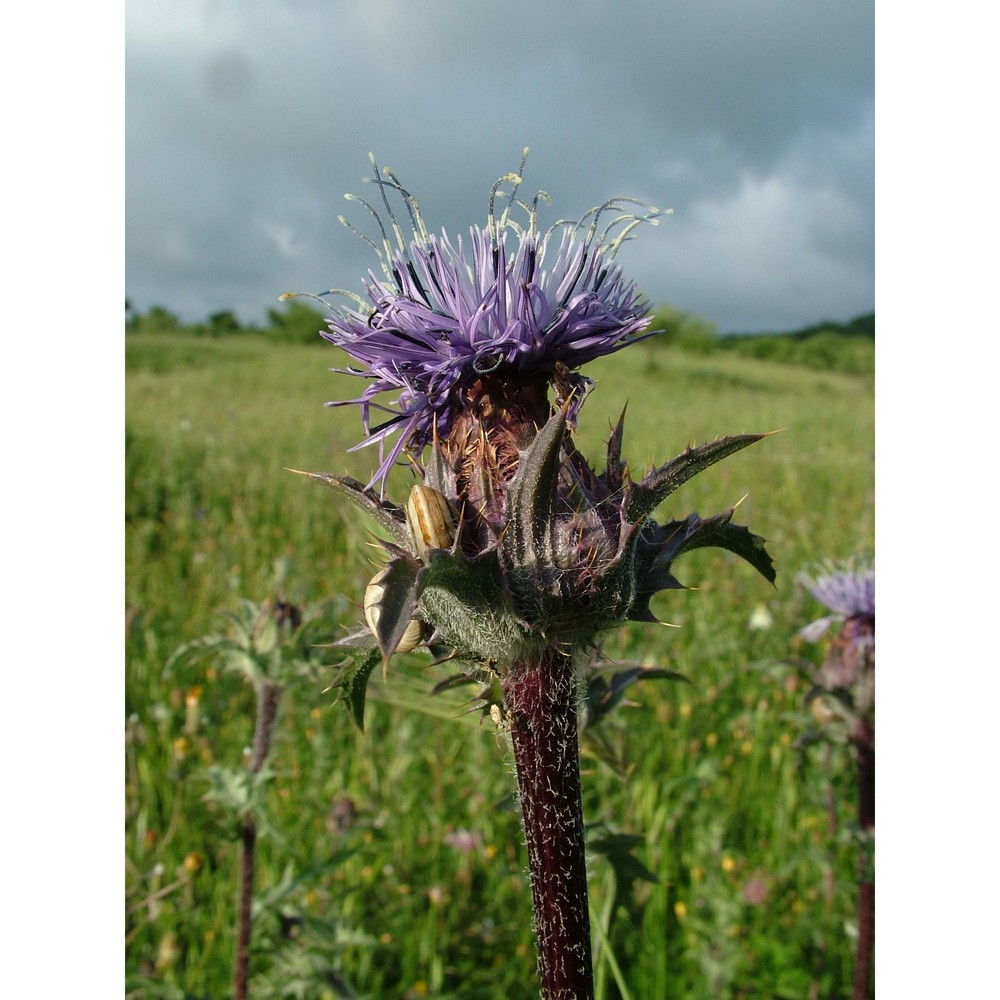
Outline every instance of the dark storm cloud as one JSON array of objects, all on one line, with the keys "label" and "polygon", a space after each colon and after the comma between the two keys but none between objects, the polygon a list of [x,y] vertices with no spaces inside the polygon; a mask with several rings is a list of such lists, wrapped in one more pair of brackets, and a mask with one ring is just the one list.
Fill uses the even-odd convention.
[{"label": "dark storm cloud", "polygon": [[128,8],[127,109],[127,289],[140,309],[160,302],[191,320],[223,307],[255,320],[287,289],[356,288],[372,260],[364,244],[336,223],[341,212],[364,228],[364,212],[342,201],[343,192],[372,193],[361,182],[370,149],[416,193],[431,228],[458,231],[484,219],[488,187],[499,174],[517,167],[522,146],[531,146],[524,187],[552,192],[550,219],[577,215],[611,194],[631,194],[676,212],[623,250],[622,260],[652,300],[701,314],[725,330],[794,326],[824,317],[845,318],[873,306],[873,68],[871,3],[720,0],[693,3],[466,3],[206,1],[182,5],[133,0]]}]

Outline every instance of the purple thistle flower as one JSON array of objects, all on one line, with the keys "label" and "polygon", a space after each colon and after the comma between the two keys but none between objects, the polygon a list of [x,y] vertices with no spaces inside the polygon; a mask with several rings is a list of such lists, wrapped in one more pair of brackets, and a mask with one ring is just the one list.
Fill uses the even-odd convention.
[{"label": "purple thistle flower", "polygon": [[814,578],[800,573],[796,580],[835,614],[822,617],[800,630],[800,635],[808,641],[815,642],[836,622],[843,622],[841,630],[831,641],[823,664],[816,673],[816,681],[820,689],[828,691],[849,691],[855,711],[863,713],[874,709],[875,615],[875,579],[874,566],[864,560],[851,560],[837,568],[830,566],[827,572]]},{"label": "purple thistle flower", "polygon": [[[326,319],[330,329],[321,335],[344,351],[362,367],[335,370],[369,379],[370,384],[357,399],[328,402],[327,406],[360,405],[366,437],[356,448],[378,443],[381,463],[368,484],[382,483],[404,449],[416,457],[435,435],[447,436],[457,415],[469,406],[462,394],[485,377],[518,386],[538,382],[555,384],[559,403],[571,398],[567,419],[571,427],[592,381],[574,371],[585,363],[648,337],[648,305],[612,258],[636,226],[664,214],[645,205],[642,216],[627,211],[632,199],[614,198],[593,209],[576,223],[560,221],[543,234],[537,228],[538,204],[549,196],[539,191],[529,204],[516,199],[521,174],[505,174],[492,187],[486,228],[471,226],[469,242],[429,234],[415,201],[387,168],[380,171],[371,157],[384,212],[362,201],[381,229],[382,249],[369,239],[382,264],[382,278],[370,271],[364,298],[341,291],[356,301],[359,308],[341,310]],[[389,191],[401,198],[411,222],[412,236],[406,239],[390,204]],[[375,402],[382,393],[399,391],[394,406]],[[371,409],[387,412],[388,419],[373,426]],[[527,214],[526,226],[511,217],[515,206]],[[499,194],[507,203],[498,217],[494,208]],[[599,233],[600,219],[609,212],[614,216]],[[391,242],[382,218],[387,218],[396,244]],[[513,187],[505,196],[499,188],[508,182]]]},{"label": "purple thistle flower", "polygon": [[832,624],[854,618],[875,616],[875,568],[866,562],[854,560],[841,565],[839,569],[832,565],[825,567],[826,572],[812,576],[802,572],[796,577],[797,582],[811,593],[816,600],[835,613],[816,620],[800,630],[800,635],[811,643],[822,637]]},{"label": "purple thistle flower", "polygon": [[815,686],[809,697],[825,697],[823,724],[830,725],[853,745],[856,764],[858,814],[857,819],[862,835],[859,863],[857,938],[853,997],[870,997],[875,939],[874,863],[875,791],[875,585],[874,566],[866,560],[851,560],[815,577],[800,573],[796,580],[833,613],[812,623],[801,630],[799,634],[811,642],[820,638],[835,621],[843,622],[842,628],[830,640],[823,663],[813,674]]}]

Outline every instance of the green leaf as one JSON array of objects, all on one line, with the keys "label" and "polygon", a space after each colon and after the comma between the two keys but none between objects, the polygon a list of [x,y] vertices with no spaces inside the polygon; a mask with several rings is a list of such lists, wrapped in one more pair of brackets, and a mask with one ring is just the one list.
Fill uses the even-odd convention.
[{"label": "green leaf", "polygon": [[727,513],[700,521],[690,532],[684,546],[685,551],[703,547],[717,547],[733,552],[751,565],[769,582],[775,584],[776,572],[772,560],[765,547],[765,539],[750,532],[747,527],[733,524],[730,520],[734,511],[730,509]]},{"label": "green leaf", "polygon": [[521,456],[517,472],[511,484],[508,495],[508,523],[501,542],[501,548],[510,564],[517,566],[553,563],[551,527],[557,482],[560,470],[561,446],[567,422],[567,410],[563,408],[546,422],[529,447]]},{"label": "green leaf", "polygon": [[654,622],[658,620],[649,608],[649,602],[653,595],[662,590],[682,587],[672,573],[674,561],[686,552],[705,547],[718,547],[733,552],[748,562],[773,585],[776,575],[772,560],[765,548],[765,539],[753,534],[746,527],[731,524],[731,520],[734,510],[706,519],[702,519],[694,512],[685,520],[676,520],[661,525],[650,519],[644,523],[636,560],[637,585],[635,598],[628,614],[629,620]]},{"label": "green leaf", "polygon": [[607,668],[589,678],[585,700],[586,712],[586,729],[595,726],[614,710],[621,702],[627,689],[633,684],[641,680],[660,679],[679,681],[690,683],[689,679],[682,673],[662,668],[647,667],[637,664],[611,673],[610,678],[606,676]]},{"label": "green leaf", "polygon": [[433,634],[427,642],[436,655],[443,655],[457,648],[458,658],[465,656],[462,637],[453,633],[456,620],[468,615],[470,608],[475,615],[485,610],[493,612],[509,608],[509,598],[504,590],[497,549],[489,549],[470,560],[461,552],[432,551],[430,565],[423,568],[419,582],[420,605],[427,610],[427,621],[445,623],[446,635]]},{"label": "green leaf", "polygon": [[[744,559],[773,585],[776,577],[773,561],[765,549],[765,540],[760,536],[751,533],[747,527],[733,524],[731,520],[734,512],[733,508],[725,512],[703,520],[694,512],[684,521],[673,521],[656,528],[660,550],[655,557],[650,573],[650,582],[655,584],[662,575],[667,572],[674,561],[686,552],[705,547],[716,547],[730,551]],[[663,588],[664,584],[652,587],[654,591]]]},{"label": "green leaf", "polygon": [[431,690],[431,694],[434,695],[459,687],[477,683],[477,677],[470,673],[460,673],[451,676],[437,683]]},{"label": "green leaf", "polygon": [[372,672],[382,659],[378,650],[373,650],[366,654],[353,658],[343,669],[335,685],[342,691],[341,696],[348,706],[354,721],[360,731],[364,732],[364,713],[368,680]]},{"label": "green leaf", "polygon": [[453,497],[457,495],[457,476],[455,471],[447,461],[440,447],[433,446],[424,471],[424,485],[435,489],[446,496]]},{"label": "green leaf", "polygon": [[634,856],[633,851],[644,843],[644,838],[638,835],[613,832],[602,823],[589,827],[587,837],[587,848],[590,852],[603,855],[611,865],[615,879],[615,887],[614,908],[621,904],[627,905],[635,881],[659,882],[657,878],[639,859]]},{"label": "green leaf", "polygon": [[372,632],[366,624],[351,631],[342,637],[320,647],[321,648],[340,648],[369,650],[375,648],[377,644]]},{"label": "green leaf", "polygon": [[211,635],[194,639],[183,644],[170,655],[163,669],[163,677],[171,677],[175,670],[216,654],[230,647],[232,643],[224,637]]},{"label": "green leaf", "polygon": [[762,439],[766,434],[745,434],[725,437],[699,447],[686,449],[682,454],[647,474],[640,483],[630,485],[626,502],[626,516],[633,524],[652,514],[656,507],[682,485],[700,472],[728,456]]},{"label": "green leaf", "polygon": [[203,796],[203,800],[215,802],[241,817],[251,811],[257,811],[260,803],[262,787],[274,778],[274,772],[266,766],[256,773],[246,768],[234,768],[214,765],[201,771],[200,775],[210,786]]},{"label": "green leaf", "polygon": [[335,871],[340,864],[356,853],[354,849],[345,848],[335,852],[323,860],[306,868],[296,875],[293,862],[287,862],[279,882],[255,895],[253,902],[253,917],[257,918],[266,911],[277,911],[287,902],[292,895],[300,889],[314,886],[321,877]]},{"label": "green leaf", "polygon": [[622,411],[609,439],[607,447],[607,465],[605,475],[605,479],[608,486],[613,492],[623,486],[625,465],[621,460],[621,455],[624,431],[624,423],[627,405]]},{"label": "green leaf", "polygon": [[409,624],[416,612],[423,568],[405,553],[390,561],[379,575],[369,584],[369,588],[382,587],[382,597],[377,601],[378,614],[372,630],[383,659],[383,665],[387,665],[389,659],[398,647]]},{"label": "green leaf", "polygon": [[382,499],[374,490],[367,489],[358,481],[346,476],[337,476],[326,473],[314,473],[290,469],[287,470],[328,486],[347,498],[359,508],[373,518],[398,544],[409,547],[409,542],[404,515],[400,507]]},{"label": "green leaf", "polygon": [[261,682],[266,676],[266,671],[262,666],[262,659],[242,649],[231,648],[224,651],[223,658],[224,671],[240,674],[248,681],[253,684]]}]

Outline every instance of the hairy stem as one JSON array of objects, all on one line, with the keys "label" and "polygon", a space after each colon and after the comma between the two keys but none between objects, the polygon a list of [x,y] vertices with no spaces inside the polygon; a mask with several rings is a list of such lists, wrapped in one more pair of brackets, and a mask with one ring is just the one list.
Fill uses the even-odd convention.
[{"label": "hairy stem", "polygon": [[593,985],[577,726],[577,680],[573,658],[550,648],[536,659],[514,663],[503,681],[505,700],[512,717],[510,735],[513,747],[525,838],[528,851],[543,1000],[592,1000]]},{"label": "hairy stem", "polygon": [[871,845],[867,840],[874,828],[875,820],[875,764],[874,731],[869,719],[863,717],[858,723],[854,734],[857,768],[859,803],[859,825],[866,840],[859,866],[858,932],[853,999],[866,1000],[872,995],[872,976],[874,960],[875,920],[875,890],[872,860],[868,853]]},{"label": "hairy stem", "polygon": [[[233,995],[234,1000],[246,1000],[249,976],[251,917],[257,831],[255,818],[252,811],[247,812],[242,821],[241,832],[241,859],[237,921],[237,935]],[[265,680],[257,689],[257,715],[253,745],[249,767],[251,773],[258,774],[262,769],[270,751],[281,691],[280,685]]]}]

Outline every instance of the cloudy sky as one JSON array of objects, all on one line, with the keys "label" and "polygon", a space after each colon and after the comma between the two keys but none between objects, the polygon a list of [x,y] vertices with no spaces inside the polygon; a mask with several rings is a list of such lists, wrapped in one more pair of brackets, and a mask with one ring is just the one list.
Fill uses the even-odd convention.
[{"label": "cloudy sky", "polygon": [[828,318],[843,320],[874,308],[874,33],[872,0],[537,0],[491,4],[462,0],[129,0],[126,9],[126,294],[140,311],[160,303],[190,322],[231,307],[243,321],[260,321],[282,291],[356,287],[374,259],[365,244],[337,222],[341,213],[365,229],[365,211],[342,200],[346,191],[368,196],[369,150],[417,196],[429,227],[457,233],[485,220],[488,189],[499,175],[517,168],[523,146],[529,146],[524,191],[546,189],[553,198],[543,222],[577,216],[613,194],[633,195],[674,213],[624,247],[619,259],[651,300],[701,315],[723,331],[785,329]]}]

